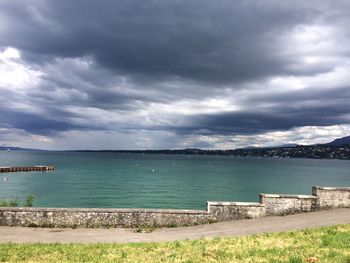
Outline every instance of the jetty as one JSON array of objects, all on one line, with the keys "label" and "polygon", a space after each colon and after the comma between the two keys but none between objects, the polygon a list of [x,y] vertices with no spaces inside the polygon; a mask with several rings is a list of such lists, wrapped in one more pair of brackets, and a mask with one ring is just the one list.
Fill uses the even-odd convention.
[{"label": "jetty", "polygon": [[46,166],[33,166],[15,167],[0,167],[0,173],[18,172],[23,172],[40,171],[51,171],[55,169],[53,165],[48,165]]}]

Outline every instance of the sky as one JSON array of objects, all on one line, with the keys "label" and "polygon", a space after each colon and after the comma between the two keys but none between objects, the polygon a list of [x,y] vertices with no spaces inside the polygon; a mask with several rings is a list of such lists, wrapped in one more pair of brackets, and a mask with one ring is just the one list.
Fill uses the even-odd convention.
[{"label": "sky", "polygon": [[318,0],[287,1],[273,0],[256,1],[204,0],[94,0],[59,1],[55,0],[0,0],[0,145],[58,150],[71,149],[173,149],[193,147],[208,149],[231,149],[249,146],[270,146],[293,143],[300,144],[326,143],[336,138],[350,135],[350,1]]}]

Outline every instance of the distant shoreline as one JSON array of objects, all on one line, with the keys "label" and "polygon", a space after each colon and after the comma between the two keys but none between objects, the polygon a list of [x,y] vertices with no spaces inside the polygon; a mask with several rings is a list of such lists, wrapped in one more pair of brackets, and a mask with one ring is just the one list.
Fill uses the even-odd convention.
[{"label": "distant shoreline", "polygon": [[68,152],[110,152],[115,153],[138,154],[165,154],[188,155],[207,155],[211,156],[215,155],[224,156],[247,157],[255,157],[278,158],[299,158],[322,159],[329,159],[350,160],[350,145],[335,146],[327,145],[318,145],[306,146],[296,145],[298,146],[288,147],[264,148],[234,149],[235,150],[207,150],[191,148],[187,149],[171,150],[73,150]]},{"label": "distant shoreline", "polygon": [[[103,152],[133,154],[165,154],[184,155],[223,156],[246,157],[275,158],[297,158],[320,159],[327,159],[350,160],[350,144],[342,145],[318,144],[320,145],[300,145],[280,147],[256,148],[245,148],[226,150],[209,150],[193,148],[169,150],[171,149],[157,150],[81,150],[51,150],[58,152]],[[12,151],[44,151],[46,150],[24,149],[16,147],[0,147],[0,150],[7,151],[8,148]]]}]

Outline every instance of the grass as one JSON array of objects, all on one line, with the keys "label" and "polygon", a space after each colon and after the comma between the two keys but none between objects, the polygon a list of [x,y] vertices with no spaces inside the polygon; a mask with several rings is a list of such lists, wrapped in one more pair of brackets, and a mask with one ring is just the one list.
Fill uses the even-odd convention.
[{"label": "grass", "polygon": [[[20,200],[17,196],[16,198],[8,200],[4,199],[0,199],[0,207],[16,207],[21,206]],[[24,207],[32,207],[35,200],[35,196],[32,194],[28,194],[30,195],[27,195],[22,205]]]},{"label": "grass", "polygon": [[350,224],[309,230],[230,238],[208,238],[192,241],[187,240],[183,241],[152,243],[106,244],[20,244],[6,243],[0,245],[0,262],[255,262],[286,262],[290,263],[309,262],[337,262],[350,263]]}]

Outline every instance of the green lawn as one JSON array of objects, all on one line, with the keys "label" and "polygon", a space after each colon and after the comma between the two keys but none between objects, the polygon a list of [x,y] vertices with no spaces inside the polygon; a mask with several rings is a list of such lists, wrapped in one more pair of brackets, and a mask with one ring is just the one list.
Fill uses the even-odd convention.
[{"label": "green lawn", "polygon": [[194,241],[184,241],[152,243],[108,244],[19,244],[8,243],[0,245],[0,262],[328,262],[345,262],[350,263],[350,224],[308,230],[282,233],[230,238],[207,238]]}]

